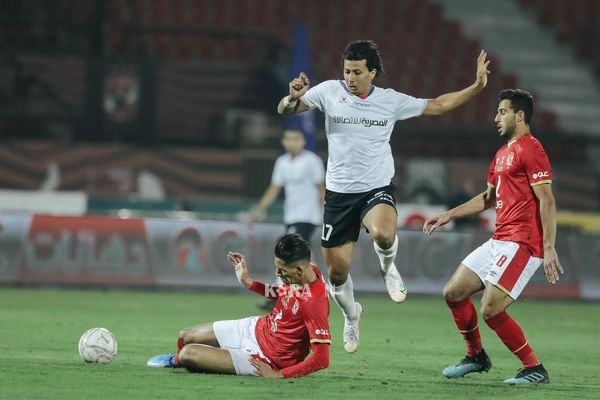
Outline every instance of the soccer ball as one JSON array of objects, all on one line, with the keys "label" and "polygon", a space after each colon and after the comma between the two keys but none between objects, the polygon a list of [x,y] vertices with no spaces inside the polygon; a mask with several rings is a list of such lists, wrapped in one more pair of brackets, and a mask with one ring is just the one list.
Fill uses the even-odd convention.
[{"label": "soccer ball", "polygon": [[84,361],[92,363],[108,363],[117,355],[117,342],[112,333],[107,329],[98,327],[90,329],[82,335],[79,341],[78,350],[81,357]]}]

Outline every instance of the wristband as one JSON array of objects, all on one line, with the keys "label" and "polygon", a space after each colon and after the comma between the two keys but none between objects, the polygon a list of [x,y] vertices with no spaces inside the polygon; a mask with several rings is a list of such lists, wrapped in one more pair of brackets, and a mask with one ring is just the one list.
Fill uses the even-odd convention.
[{"label": "wristband", "polygon": [[298,100],[289,101],[289,95],[285,97],[284,96],[283,102],[284,108],[288,109],[292,109],[296,107]]}]

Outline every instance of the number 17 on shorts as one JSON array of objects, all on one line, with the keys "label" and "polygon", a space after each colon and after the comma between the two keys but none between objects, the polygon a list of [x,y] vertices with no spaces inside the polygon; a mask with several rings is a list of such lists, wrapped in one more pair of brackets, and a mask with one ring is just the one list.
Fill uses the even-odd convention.
[{"label": "number 17 on shorts", "polygon": [[324,241],[328,241],[333,231],[333,226],[329,224],[325,224],[325,222],[322,226],[322,234],[321,239]]}]

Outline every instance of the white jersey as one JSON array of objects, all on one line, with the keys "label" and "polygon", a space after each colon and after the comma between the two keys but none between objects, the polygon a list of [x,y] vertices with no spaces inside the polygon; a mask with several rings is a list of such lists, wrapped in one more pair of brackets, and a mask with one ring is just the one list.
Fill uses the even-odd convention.
[{"label": "white jersey", "polygon": [[322,215],[321,198],[319,190],[317,185],[323,183],[325,173],[322,160],[315,153],[305,150],[293,158],[287,153],[279,157],[276,161],[272,176],[272,184],[284,187],[285,194],[284,209],[284,224],[303,223],[310,223],[316,225],[320,224]]},{"label": "white jersey", "polygon": [[326,180],[326,189],[341,193],[355,193],[366,192],[389,184],[395,173],[394,162],[389,141],[396,121],[408,119],[422,114],[427,104],[427,99],[420,99],[389,89],[374,87],[370,95],[364,100],[348,91],[344,82],[340,80],[329,80],[309,89],[301,99],[310,109],[319,108],[325,115],[325,127],[328,140],[328,156]]}]

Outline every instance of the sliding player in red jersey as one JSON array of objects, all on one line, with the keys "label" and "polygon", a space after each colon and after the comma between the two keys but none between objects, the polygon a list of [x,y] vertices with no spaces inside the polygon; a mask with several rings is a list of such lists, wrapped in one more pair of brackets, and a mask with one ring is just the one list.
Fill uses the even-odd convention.
[{"label": "sliding player in red jersey", "polygon": [[552,175],[549,161],[541,144],[530,132],[530,124],[534,109],[532,96],[528,92],[517,90],[503,90],[499,96],[499,106],[495,119],[500,135],[508,141],[496,154],[487,175],[488,190],[461,205],[426,221],[423,228],[426,235],[453,219],[477,214],[495,205],[497,217],[494,236],[467,256],[444,287],[444,296],[467,346],[467,356],[457,364],[449,366],[441,372],[448,378],[457,378],[473,372],[487,372],[491,367],[491,361],[483,348],[478,327],[477,314],[470,298],[472,294],[484,290],[480,311],[485,322],[499,337],[509,350],[519,358],[523,366],[515,377],[504,381],[509,384],[524,383],[549,383],[548,373],[531,348],[517,322],[505,311],[518,297],[538,267],[543,264],[546,279],[554,285],[563,271],[555,249],[556,221],[555,202],[551,187]]},{"label": "sliding player in red jersey", "polygon": [[269,378],[287,378],[305,375],[329,367],[330,330],[328,318],[330,307],[325,283],[318,268],[310,262],[311,252],[308,243],[297,234],[287,234],[279,239],[275,247],[275,267],[284,284],[279,287],[267,285],[249,278],[246,260],[243,254],[231,251],[227,257],[235,269],[237,278],[246,288],[266,297],[276,299],[276,305],[270,314],[260,317],[255,316],[237,320],[218,321],[199,325],[181,330],[179,337],[177,354],[165,354],[151,357],[146,364],[151,367],[184,367],[191,371],[244,375],[257,375]]}]

